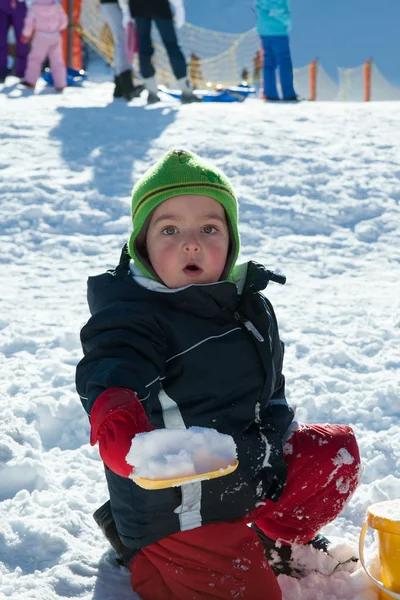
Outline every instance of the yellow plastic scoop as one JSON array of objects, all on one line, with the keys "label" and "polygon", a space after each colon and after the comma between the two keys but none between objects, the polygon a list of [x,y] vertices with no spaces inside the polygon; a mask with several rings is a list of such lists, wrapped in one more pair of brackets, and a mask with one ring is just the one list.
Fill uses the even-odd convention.
[{"label": "yellow plastic scoop", "polygon": [[207,480],[220,477],[225,476],[235,471],[238,465],[238,461],[236,459],[233,464],[223,468],[213,471],[181,477],[166,479],[149,479],[141,477],[135,477],[134,470],[130,476],[130,478],[138,485],[147,490],[153,490],[170,488],[198,481]]}]

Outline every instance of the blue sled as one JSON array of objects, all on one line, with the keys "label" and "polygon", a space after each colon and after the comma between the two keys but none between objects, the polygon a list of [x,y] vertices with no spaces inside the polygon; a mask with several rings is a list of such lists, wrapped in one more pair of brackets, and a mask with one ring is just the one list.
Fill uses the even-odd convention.
[{"label": "blue sled", "polygon": [[209,93],[204,95],[203,100],[205,102],[242,102],[251,94],[256,91],[252,88],[241,86],[233,86],[227,88],[223,90],[210,91]]},{"label": "blue sled", "polygon": [[[251,94],[255,94],[255,89],[247,86],[234,86],[219,90],[203,89],[194,90],[194,93],[205,102],[242,102]],[[181,91],[172,91],[160,85],[159,90],[180,101]]]},{"label": "blue sled", "polygon": [[[67,68],[67,86],[81,86],[83,82],[87,76],[84,70],[78,70],[70,68]],[[44,72],[40,76],[45,80],[48,85],[53,85],[53,79],[51,71],[49,68],[46,68]]]}]

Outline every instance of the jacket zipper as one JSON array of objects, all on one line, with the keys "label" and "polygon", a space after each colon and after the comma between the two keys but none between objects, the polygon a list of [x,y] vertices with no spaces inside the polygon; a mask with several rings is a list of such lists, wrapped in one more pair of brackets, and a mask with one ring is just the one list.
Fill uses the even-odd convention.
[{"label": "jacket zipper", "polygon": [[264,342],[264,339],[260,332],[257,329],[250,320],[246,319],[239,314],[238,312],[234,312],[234,316],[236,320],[243,324],[249,332],[251,332],[254,337],[260,342]]}]

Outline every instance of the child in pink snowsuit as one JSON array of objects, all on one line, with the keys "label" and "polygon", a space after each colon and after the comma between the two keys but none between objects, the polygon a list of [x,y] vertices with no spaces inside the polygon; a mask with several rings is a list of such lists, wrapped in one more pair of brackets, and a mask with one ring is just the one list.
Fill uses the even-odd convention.
[{"label": "child in pink snowsuit", "polygon": [[22,34],[23,38],[29,39],[33,36],[31,50],[28,57],[27,68],[25,72],[25,83],[30,87],[34,87],[41,72],[42,65],[47,57],[50,63],[54,84],[57,91],[62,91],[66,84],[66,69],[62,53],[62,42],[60,32],[68,26],[68,17],[60,4],[55,0],[35,0],[28,10]]}]

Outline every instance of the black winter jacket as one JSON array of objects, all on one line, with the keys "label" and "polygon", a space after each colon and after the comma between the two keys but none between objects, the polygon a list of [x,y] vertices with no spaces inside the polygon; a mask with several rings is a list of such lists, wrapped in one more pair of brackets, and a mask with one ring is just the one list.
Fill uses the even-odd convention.
[{"label": "black winter jacket", "polygon": [[170,5],[168,0],[129,0],[130,11],[133,18],[142,17],[157,19],[172,19],[173,17]]},{"label": "black winter jacket", "polygon": [[266,498],[276,501],[281,494],[286,478],[286,466],[282,449],[282,438],[294,416],[285,400],[282,370],[283,350],[279,337],[276,319],[271,304],[260,292],[271,280],[279,281],[279,277],[254,262],[248,263],[246,279],[240,296],[236,283],[227,281],[172,290],[147,279],[147,284],[158,289],[148,289],[134,279],[130,270],[128,253],[124,249],[117,269],[88,280],[88,301],[92,316],[80,333],[85,357],[78,364],[76,377],[77,389],[88,415],[97,397],[107,388],[120,387],[135,390],[155,428],[191,426],[209,427],[233,436],[237,446],[239,466],[234,473],[224,477],[164,490],[148,491],[106,468],[112,510],[118,531],[125,545],[138,549],[179,531],[215,522],[235,519],[254,509],[257,503]]}]

